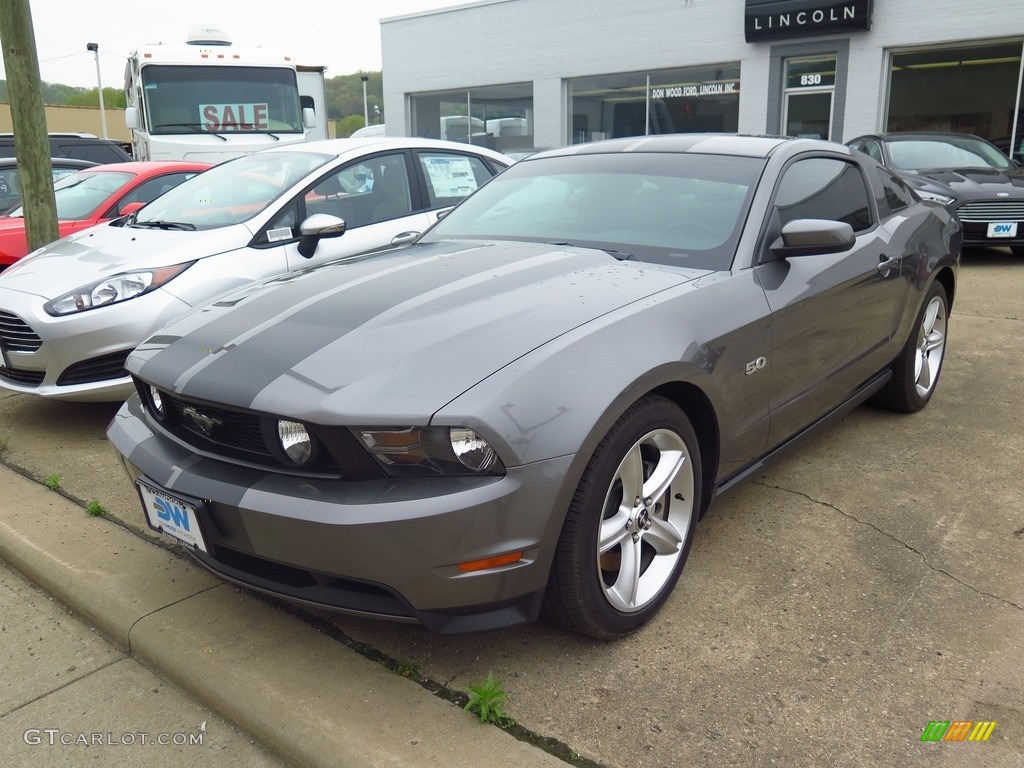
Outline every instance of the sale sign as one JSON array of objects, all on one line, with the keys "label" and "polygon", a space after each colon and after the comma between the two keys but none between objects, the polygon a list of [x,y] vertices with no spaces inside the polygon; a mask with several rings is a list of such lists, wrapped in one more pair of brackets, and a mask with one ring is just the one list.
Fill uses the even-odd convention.
[{"label": "sale sign", "polygon": [[244,103],[240,104],[200,104],[201,121],[205,130],[211,132],[222,132],[264,130],[269,130],[269,107],[267,103]]}]

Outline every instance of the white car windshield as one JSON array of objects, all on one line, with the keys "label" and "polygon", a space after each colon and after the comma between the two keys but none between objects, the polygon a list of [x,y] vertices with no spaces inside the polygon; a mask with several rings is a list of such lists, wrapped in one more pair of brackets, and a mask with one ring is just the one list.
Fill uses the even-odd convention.
[{"label": "white car windshield", "polygon": [[280,196],[289,192],[300,181],[317,168],[334,159],[333,155],[309,152],[290,151],[286,152],[261,152],[241,157],[216,166],[182,183],[140,210],[129,226],[193,229],[210,229],[239,223],[254,217]]}]

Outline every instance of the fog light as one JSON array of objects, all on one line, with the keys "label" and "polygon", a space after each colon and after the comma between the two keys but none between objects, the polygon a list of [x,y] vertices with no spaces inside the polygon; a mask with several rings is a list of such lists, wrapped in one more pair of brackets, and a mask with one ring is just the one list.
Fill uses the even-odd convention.
[{"label": "fog light", "polygon": [[149,385],[149,394],[151,403],[155,416],[162,420],[166,415],[165,407],[163,403],[160,391],[154,385]]},{"label": "fog light", "polygon": [[304,425],[297,422],[286,420],[278,420],[277,430],[282,449],[288,458],[297,465],[302,465],[308,462],[312,455],[312,440]]}]

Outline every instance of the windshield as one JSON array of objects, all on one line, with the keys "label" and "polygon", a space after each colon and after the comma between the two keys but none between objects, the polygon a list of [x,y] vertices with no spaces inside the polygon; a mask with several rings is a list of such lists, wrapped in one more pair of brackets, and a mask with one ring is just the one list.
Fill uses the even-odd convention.
[{"label": "windshield", "polygon": [[246,221],[256,215],[315,169],[334,159],[334,155],[295,151],[266,151],[248,155],[222,163],[187,180],[161,196],[138,212],[131,226],[142,226],[171,223],[185,226],[180,228],[210,229]]},{"label": "windshield", "polygon": [[422,242],[452,239],[521,240],[599,248],[623,258],[715,270],[730,268],[747,209],[764,161],[752,158],[692,154],[632,153],[586,154],[544,158],[527,158],[509,168],[460,204],[425,235]]},{"label": "windshield", "polygon": [[893,164],[896,169],[914,172],[922,170],[965,168],[995,168],[1008,171],[1014,167],[1007,157],[994,146],[986,142],[970,137],[948,137],[919,138],[890,140],[888,144]]},{"label": "windshield", "polygon": [[152,135],[192,133],[303,133],[300,102],[295,71],[281,67],[191,66],[150,65],[143,68],[142,77],[148,130]]},{"label": "windshield", "polygon": [[[66,175],[56,181],[54,186],[57,220],[74,220],[90,218],[116,192],[134,178],[135,174],[124,172],[101,172],[82,171]],[[7,214],[12,217],[23,217],[23,208],[19,206]]]}]

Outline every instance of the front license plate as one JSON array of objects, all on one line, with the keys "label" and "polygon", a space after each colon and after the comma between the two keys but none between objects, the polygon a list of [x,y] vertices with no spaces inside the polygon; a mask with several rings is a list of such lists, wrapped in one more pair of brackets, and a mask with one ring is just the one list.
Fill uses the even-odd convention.
[{"label": "front license plate", "polygon": [[990,238],[1011,238],[1017,236],[1018,222],[992,222],[988,224],[987,235]]},{"label": "front license plate", "polygon": [[197,509],[194,505],[151,486],[140,479],[137,483],[148,523],[151,527],[168,535],[188,549],[208,552],[197,517]]}]

